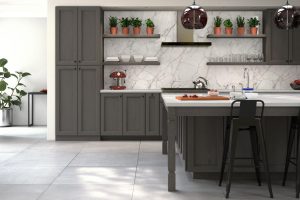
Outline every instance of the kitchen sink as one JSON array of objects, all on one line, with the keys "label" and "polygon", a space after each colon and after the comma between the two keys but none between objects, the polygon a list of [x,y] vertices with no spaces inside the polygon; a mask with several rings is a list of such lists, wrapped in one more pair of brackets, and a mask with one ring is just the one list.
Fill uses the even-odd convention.
[{"label": "kitchen sink", "polygon": [[197,88],[161,88],[163,93],[208,93],[206,92],[210,89],[204,88],[199,88],[201,89]]}]

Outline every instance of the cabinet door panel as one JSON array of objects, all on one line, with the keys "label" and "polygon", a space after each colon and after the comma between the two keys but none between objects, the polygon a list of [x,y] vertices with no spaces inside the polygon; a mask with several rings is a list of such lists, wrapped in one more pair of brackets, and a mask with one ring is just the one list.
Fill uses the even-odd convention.
[{"label": "cabinet door panel", "polygon": [[122,134],[122,94],[101,94],[101,111],[100,109],[101,115],[101,135],[104,136],[111,136],[116,135],[121,136]]},{"label": "cabinet door panel", "polygon": [[77,8],[73,7],[57,7],[56,10],[56,64],[59,65],[66,65],[71,66],[77,63]]},{"label": "cabinet door panel", "polygon": [[79,65],[99,65],[100,63],[100,59],[101,55],[100,50],[101,43],[100,34],[100,8],[98,7],[80,7],[78,10],[78,61]]},{"label": "cabinet door panel", "polygon": [[100,135],[100,105],[99,95],[100,87],[100,66],[82,66],[84,67],[79,66],[78,69],[78,135]]},{"label": "cabinet door panel", "polygon": [[146,94],[146,135],[160,135],[160,112],[160,95],[158,94]]},{"label": "cabinet door panel", "polygon": [[269,10],[264,12],[264,31],[267,36],[266,38],[266,42],[265,51],[266,61],[272,64],[288,64],[289,58],[289,36],[288,31],[280,29],[275,25],[273,18],[275,11],[273,10]]},{"label": "cabinet door panel", "polygon": [[145,94],[123,94],[123,135],[138,136],[140,136],[145,135]]},{"label": "cabinet door panel", "polygon": [[298,28],[291,30],[290,39],[290,56],[291,64],[300,64],[300,29],[298,26]]},{"label": "cabinet door panel", "polygon": [[77,68],[74,66],[58,66],[56,70],[56,135],[77,135]]}]

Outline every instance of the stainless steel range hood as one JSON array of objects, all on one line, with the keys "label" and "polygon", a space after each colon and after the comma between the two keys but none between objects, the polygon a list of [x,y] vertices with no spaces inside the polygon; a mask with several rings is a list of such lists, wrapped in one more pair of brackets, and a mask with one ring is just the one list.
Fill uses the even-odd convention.
[{"label": "stainless steel range hood", "polygon": [[175,42],[162,42],[162,46],[211,46],[211,42],[194,42],[193,33],[194,35],[194,29],[188,29],[184,28],[181,22],[181,19],[182,11],[177,11],[177,41]]}]

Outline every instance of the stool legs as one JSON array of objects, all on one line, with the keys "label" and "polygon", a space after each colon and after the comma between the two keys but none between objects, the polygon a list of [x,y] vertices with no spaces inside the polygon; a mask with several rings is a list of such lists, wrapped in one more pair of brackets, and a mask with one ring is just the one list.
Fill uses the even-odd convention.
[{"label": "stool legs", "polygon": [[229,159],[228,172],[228,176],[226,190],[226,198],[229,198],[229,195],[231,187],[231,183],[232,175],[234,164],[234,160],[236,148],[237,142],[237,137],[239,129],[239,125],[237,120],[232,120],[231,127],[230,139],[229,148]]},{"label": "stool legs", "polygon": [[222,184],[223,179],[224,175],[225,168],[227,159],[229,144],[230,134],[230,130],[227,126],[225,133],[223,152],[222,161],[221,172],[219,182],[219,186],[223,185]]},{"label": "stool legs", "polygon": [[289,167],[291,156],[292,151],[293,147],[293,143],[295,138],[295,134],[296,132],[294,128],[292,126],[289,132],[288,141],[287,152],[285,164],[285,168],[284,173],[282,185],[285,186],[287,175]]},{"label": "stool legs", "polygon": [[269,166],[267,152],[266,144],[262,129],[261,122],[261,120],[260,119],[256,119],[256,128],[261,145],[262,149],[263,162],[266,174],[267,181],[268,185],[269,192],[270,194],[270,198],[273,198],[273,195],[271,183],[271,179],[269,170]]},{"label": "stool legs", "polygon": [[300,138],[298,130],[300,129],[296,129],[297,133],[297,145],[296,160],[296,198],[299,198],[300,188],[300,161],[299,157],[300,155],[299,140]]},{"label": "stool legs", "polygon": [[252,150],[253,157],[255,168],[256,175],[257,181],[259,186],[261,186],[260,169],[259,157],[258,140],[257,133],[255,129],[255,127],[251,127],[250,130],[250,134]]}]

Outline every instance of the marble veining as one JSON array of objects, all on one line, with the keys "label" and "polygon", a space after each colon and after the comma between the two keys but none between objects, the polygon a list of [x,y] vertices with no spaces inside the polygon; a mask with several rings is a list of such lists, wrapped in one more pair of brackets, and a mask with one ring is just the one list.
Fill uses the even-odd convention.
[{"label": "marble veining", "polygon": [[[194,31],[194,41],[212,41],[212,47],[161,47],[161,41],[167,41],[169,42],[176,41],[177,35],[177,13],[174,11],[138,11],[134,12],[124,11],[106,11],[104,16],[105,18],[105,33],[109,31],[108,20],[109,16],[125,17],[139,17],[143,19],[152,18],[156,26],[155,32],[161,34],[161,38],[157,39],[110,39],[106,38],[104,41],[104,56],[119,56],[123,54],[138,54],[146,56],[157,56],[162,64],[158,66],[138,66],[105,66],[104,70],[105,84],[105,88],[109,88],[113,81],[109,78],[109,74],[113,71],[118,70],[126,70],[127,74],[126,83],[127,88],[132,89],[158,89],[162,87],[193,87],[192,81],[199,76],[205,76],[209,81],[209,87],[219,89],[229,89],[234,85],[239,88],[239,83],[243,83],[243,70],[246,66],[250,71],[250,75],[251,85],[255,84],[257,89],[290,89],[289,83],[293,80],[299,78],[300,72],[299,66],[292,65],[280,66],[269,65],[237,66],[207,66],[206,64],[211,57],[221,57],[230,54],[258,54],[262,53],[262,39],[216,39],[206,38],[207,34],[212,33],[213,29],[213,18],[220,15],[223,19],[228,18],[233,20],[235,27],[235,18],[240,15],[246,18],[257,16],[260,20],[262,17],[262,12],[258,11],[236,12],[238,11],[208,11],[208,23],[205,29]],[[143,25],[142,32],[145,32],[145,25]],[[263,28],[261,24],[260,31]]]}]

